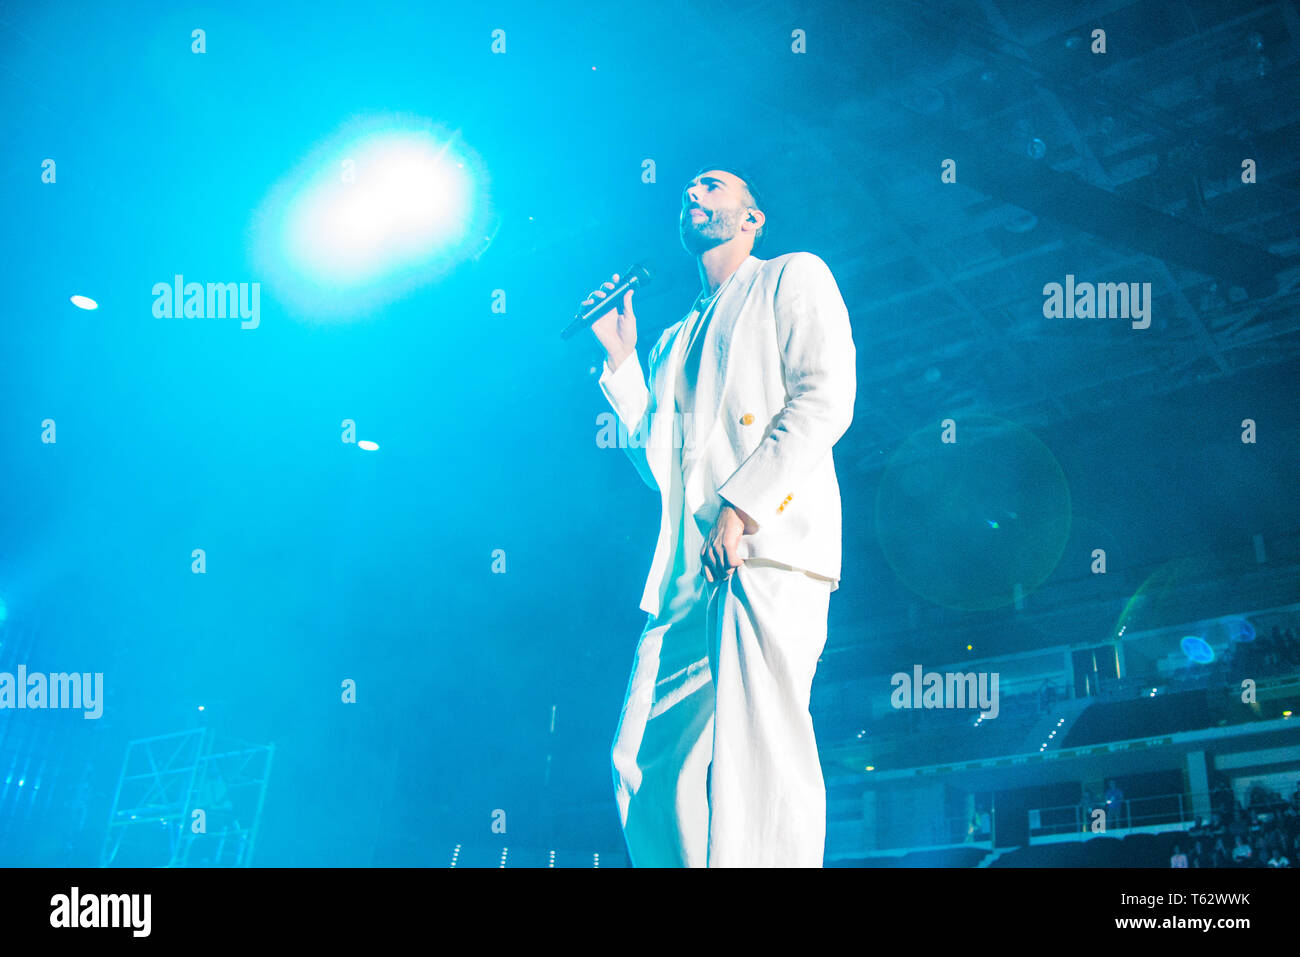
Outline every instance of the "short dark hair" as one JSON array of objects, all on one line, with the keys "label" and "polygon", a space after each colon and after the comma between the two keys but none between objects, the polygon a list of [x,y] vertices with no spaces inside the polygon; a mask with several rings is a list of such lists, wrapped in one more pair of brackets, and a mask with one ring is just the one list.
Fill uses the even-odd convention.
[{"label": "short dark hair", "polygon": [[[763,195],[755,183],[754,179],[737,166],[720,165],[707,165],[700,168],[695,175],[695,178],[710,170],[716,170],[730,173],[742,181],[748,195],[747,201],[750,206],[766,212],[765,203]],[[755,233],[752,251],[757,251],[766,234],[766,223]]]}]

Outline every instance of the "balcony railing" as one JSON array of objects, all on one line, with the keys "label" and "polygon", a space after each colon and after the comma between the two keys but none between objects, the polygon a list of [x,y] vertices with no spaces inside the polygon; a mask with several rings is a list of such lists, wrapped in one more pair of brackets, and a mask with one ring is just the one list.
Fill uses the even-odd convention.
[{"label": "balcony railing", "polygon": [[[1111,806],[1101,799],[1091,806],[1083,804],[1063,805],[1030,810],[1030,837],[1066,834],[1077,834],[1080,838],[1093,834],[1094,812],[1099,809],[1106,812],[1104,823],[1106,832],[1136,828],[1195,822],[1198,813],[1192,809],[1199,803],[1194,798],[1203,798],[1202,808],[1210,805],[1210,794],[1173,793],[1122,800]],[[1207,816],[1203,811],[1198,816]]]}]

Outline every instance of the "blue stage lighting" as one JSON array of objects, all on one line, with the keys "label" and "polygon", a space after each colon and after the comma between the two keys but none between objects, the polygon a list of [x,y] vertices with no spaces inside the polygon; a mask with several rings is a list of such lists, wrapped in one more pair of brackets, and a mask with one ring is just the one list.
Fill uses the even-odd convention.
[{"label": "blue stage lighting", "polygon": [[1220,620],[1227,633],[1230,641],[1237,642],[1246,642],[1253,641],[1256,637],[1255,627],[1245,618],[1235,617],[1231,617]]},{"label": "blue stage lighting", "polygon": [[1212,648],[1208,643],[1198,636],[1185,636],[1180,643],[1181,649],[1187,658],[1198,663],[1207,663],[1214,660],[1214,653]]},{"label": "blue stage lighting", "polygon": [[335,168],[327,167],[290,205],[284,228],[287,255],[297,270],[334,284],[362,283],[416,264],[439,253],[444,246],[460,240],[466,227],[469,184],[463,166],[446,146],[419,132],[378,134],[354,146]]},{"label": "blue stage lighting", "polygon": [[362,315],[433,281],[467,258],[480,255],[495,234],[496,223],[488,193],[488,178],[475,152],[454,132],[412,117],[378,117],[354,121],[317,147],[273,187],[254,215],[251,256],[264,286],[296,316],[313,319]]}]

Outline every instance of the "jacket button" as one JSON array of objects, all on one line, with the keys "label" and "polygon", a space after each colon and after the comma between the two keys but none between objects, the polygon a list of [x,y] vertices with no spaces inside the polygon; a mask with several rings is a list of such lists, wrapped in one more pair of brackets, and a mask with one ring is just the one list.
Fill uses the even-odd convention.
[{"label": "jacket button", "polygon": [[750,413],[745,413],[741,418],[741,424],[746,426],[751,425],[754,421],[754,416]]}]

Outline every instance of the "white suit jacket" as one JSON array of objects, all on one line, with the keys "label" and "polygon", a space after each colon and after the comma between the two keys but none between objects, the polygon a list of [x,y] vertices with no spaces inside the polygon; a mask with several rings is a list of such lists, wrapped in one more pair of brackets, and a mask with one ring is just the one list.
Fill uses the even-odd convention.
[{"label": "white suit jacket", "polygon": [[[721,295],[704,334],[692,419],[675,417],[675,390],[692,313],[665,330],[649,354],[649,388],[635,350],[612,374],[605,363],[599,385],[630,436],[625,448],[645,482],[661,494],[662,513],[658,540],[640,606],[653,617],[659,614],[672,563],[676,516],[670,512],[670,484],[685,475],[684,500],[702,535],[707,535],[723,505],[730,502],[757,522],[757,531],[741,538],[741,558],[764,558],[831,579],[837,588],[841,567],[841,502],[831,449],[851,424],[856,388],[855,353],[847,310],[828,265],[813,253],[795,252],[764,261],[749,255]],[[673,442],[682,450],[683,472],[673,469]]]}]

